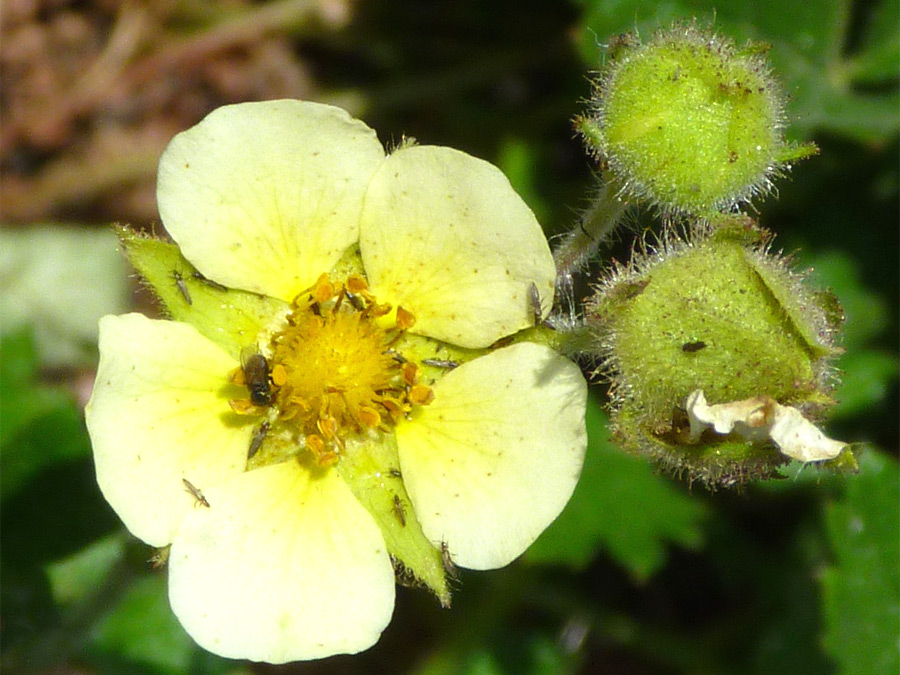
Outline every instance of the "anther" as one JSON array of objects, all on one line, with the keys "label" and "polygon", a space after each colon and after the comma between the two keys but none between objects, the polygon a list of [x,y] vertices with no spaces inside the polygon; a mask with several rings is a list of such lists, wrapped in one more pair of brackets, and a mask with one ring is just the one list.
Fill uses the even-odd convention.
[{"label": "anther", "polygon": [[407,385],[414,385],[418,378],[418,367],[415,363],[405,362],[401,369],[403,380]]},{"label": "anther", "polygon": [[434,400],[435,396],[433,390],[428,386],[420,384],[416,384],[409,389],[408,397],[410,402],[415,405],[428,405]]},{"label": "anther", "polygon": [[404,331],[408,330],[414,326],[416,322],[415,316],[410,312],[399,306],[397,309],[396,321],[396,325],[399,330]]},{"label": "anther", "polygon": [[381,415],[373,408],[364,406],[359,409],[358,416],[360,422],[364,425],[370,428],[375,428],[381,423]]}]

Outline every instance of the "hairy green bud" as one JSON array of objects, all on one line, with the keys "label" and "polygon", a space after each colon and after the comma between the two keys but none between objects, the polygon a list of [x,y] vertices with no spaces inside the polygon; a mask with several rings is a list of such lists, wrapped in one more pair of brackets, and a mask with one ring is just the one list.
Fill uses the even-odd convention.
[{"label": "hairy green bud", "polygon": [[588,306],[587,322],[593,339],[591,351],[611,385],[614,429],[620,443],[628,450],[652,458],[665,469],[716,485],[732,485],[776,475],[775,469],[793,458],[803,461],[836,460],[848,446],[826,438],[811,422],[833,403],[830,395],[833,373],[830,363],[840,351],[834,344],[840,318],[834,310],[834,301],[807,289],[802,276],[792,271],[785,259],[769,251],[769,234],[748,222],[740,224],[731,219],[717,226],[696,226],[684,240],[667,230],[658,246],[637,251],[629,264],[616,266],[601,282]]},{"label": "hairy green bud", "polygon": [[762,55],[764,49],[757,44],[739,48],[728,39],[689,25],[662,32],[643,45],[634,34],[620,37],[596,83],[589,113],[575,121],[591,153],[604,164],[613,180],[621,187],[621,198],[652,204],[665,212],[706,216],[717,211],[728,211],[771,187],[772,178],[790,167],[788,163],[817,152],[814,145],[789,146],[783,138],[784,98]]}]

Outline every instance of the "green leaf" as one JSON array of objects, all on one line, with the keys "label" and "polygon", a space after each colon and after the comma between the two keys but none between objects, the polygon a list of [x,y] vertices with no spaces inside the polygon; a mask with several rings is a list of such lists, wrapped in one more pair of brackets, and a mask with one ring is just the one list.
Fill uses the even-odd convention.
[{"label": "green leaf", "polygon": [[37,379],[38,357],[31,331],[27,328],[0,337],[0,408],[3,417],[0,426],[0,471],[2,478],[0,485],[0,497],[5,500],[20,490],[39,471],[58,462],[89,456],[90,448],[81,414],[71,394],[60,388],[43,385]]},{"label": "green leaf", "polygon": [[848,352],[857,349],[873,338],[880,336],[888,328],[890,312],[887,302],[880,296],[871,292],[864,287],[857,261],[844,252],[832,250],[812,256],[801,257],[802,263],[812,268],[812,280],[822,287],[830,289],[838,298],[845,314],[841,344]]},{"label": "green leaf", "polygon": [[466,644],[432,654],[415,672],[419,675],[542,675],[547,673],[560,674],[577,671],[572,655],[564,652],[558,641],[539,633],[524,634],[511,629],[490,641],[486,640],[481,644]]},{"label": "green leaf", "polygon": [[54,600],[58,605],[68,605],[87,597],[100,586],[114,565],[124,557],[126,538],[121,532],[95,541],[77,553],[47,566],[46,571],[49,579]]},{"label": "green leaf", "polygon": [[546,223],[550,209],[548,205],[542,197],[538,187],[537,172],[539,164],[537,160],[538,150],[533,143],[521,138],[507,138],[501,143],[497,160],[497,165],[508,178],[516,191],[525,201],[534,212],[539,222]]},{"label": "green leaf", "polygon": [[49,366],[85,366],[93,363],[95,357],[99,318],[106,314],[120,313],[126,309],[128,298],[128,285],[125,262],[117,249],[115,234],[107,229],[92,229],[48,225],[39,227],[0,230],[0,293],[4,299],[0,306],[0,324],[6,333],[27,324],[33,328],[40,361]]},{"label": "green leaf", "polygon": [[739,570],[734,570],[735,560],[722,560],[721,564],[731,563],[736,578],[732,582],[737,589],[745,581],[753,585],[751,604],[756,611],[755,618],[746,620],[745,644],[753,650],[751,666],[742,672],[772,675],[820,675],[830,672],[828,660],[819,642],[822,631],[821,600],[815,572],[821,567],[825,545],[815,513],[807,514],[804,510],[805,505],[795,485],[793,495],[783,494],[786,499],[780,502],[781,507],[790,506],[799,511],[800,522],[793,524],[792,533],[775,552],[771,547],[778,535],[767,536],[759,549],[738,537],[730,542],[734,548],[728,557],[742,556]]},{"label": "green leaf", "polygon": [[134,584],[118,603],[95,627],[88,651],[92,659],[102,663],[112,657],[123,667],[127,664],[139,664],[151,672],[172,673],[187,673],[192,656],[197,647],[181,627],[169,608],[164,575],[142,577]]},{"label": "green leaf", "polygon": [[897,506],[900,501],[900,471],[895,460],[881,453],[871,452],[861,455],[860,474],[846,479],[846,491],[842,498],[826,506],[825,515],[827,530],[834,556],[834,564],[825,570],[821,578],[824,597],[826,629],[824,639],[825,647],[845,675],[900,672],[900,653],[898,649],[898,626],[900,622],[900,525],[897,516]]},{"label": "green leaf", "polygon": [[3,423],[0,427],[0,447],[5,448],[13,437],[36,419],[63,405],[66,400],[64,393],[56,389],[40,386],[37,381],[38,359],[32,331],[27,327],[10,334],[4,334],[0,339],[0,402],[3,412]]},{"label": "green leaf", "polygon": [[607,439],[607,418],[594,401],[587,409],[589,443],[582,475],[571,501],[557,520],[539,537],[526,554],[526,560],[535,563],[562,564],[578,569],[584,568],[604,548],[639,580],[646,580],[665,564],[667,542],[690,548],[698,548],[702,542],[702,523],[706,516],[705,506],[698,500],[684,495],[673,483],[655,474],[647,463],[622,452]]},{"label": "green leaf", "polygon": [[857,353],[847,354],[838,361],[838,367],[841,372],[841,382],[835,394],[838,404],[831,413],[831,418],[835,419],[849,417],[864,413],[885,400],[889,392],[890,383],[897,377],[898,367],[898,360],[895,355],[875,350],[867,350]]},{"label": "green leaf", "polygon": [[855,56],[851,64],[855,81],[860,83],[877,84],[896,79],[900,68],[900,33],[897,22],[900,15],[900,0],[884,0],[871,8],[866,18],[861,49]]},{"label": "green leaf", "polygon": [[835,393],[838,404],[831,413],[834,419],[850,417],[862,413],[885,400],[891,384],[897,377],[898,361],[895,355],[879,349],[865,349],[868,343],[884,334],[889,325],[891,312],[885,299],[864,287],[858,264],[853,258],[840,251],[829,251],[818,255],[803,258],[803,262],[813,268],[812,277],[820,286],[830,288],[838,298],[845,314],[840,343],[847,352],[837,360],[836,367],[841,374],[840,383]]}]

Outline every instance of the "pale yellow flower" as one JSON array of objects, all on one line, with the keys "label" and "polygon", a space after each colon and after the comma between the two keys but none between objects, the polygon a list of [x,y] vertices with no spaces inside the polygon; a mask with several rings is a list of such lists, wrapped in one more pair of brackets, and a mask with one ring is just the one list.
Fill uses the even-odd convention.
[{"label": "pale yellow flower", "polygon": [[[228,325],[151,320],[135,313],[101,320],[99,369],[87,416],[101,491],[132,533],[153,546],[169,546],[170,604],[184,627],[202,647],[222,655],[277,663],[361,651],[375,643],[392,614],[397,538],[420,536],[432,552],[443,548],[456,565],[482,570],[506,565],[524,551],[564,507],[578,479],[585,449],[586,385],[578,367],[547,346],[518,338],[498,346],[497,342],[534,324],[529,290],[534,283],[548,312],[555,274],[548,245],[534,216],[494,166],[449,148],[406,145],[386,156],[373,131],[335,107],[291,100],[223,107],[172,141],[160,163],[158,193],[162,221],[189,261],[210,281],[262,295],[272,319],[250,335],[237,308]],[[271,368],[271,400],[249,401],[237,344],[260,349]],[[423,365],[422,360],[450,355],[461,363],[456,369]],[[379,508],[380,490],[393,499],[393,522]],[[222,291],[222,312],[230,311],[230,294]],[[262,447],[249,461],[250,444]]]}]

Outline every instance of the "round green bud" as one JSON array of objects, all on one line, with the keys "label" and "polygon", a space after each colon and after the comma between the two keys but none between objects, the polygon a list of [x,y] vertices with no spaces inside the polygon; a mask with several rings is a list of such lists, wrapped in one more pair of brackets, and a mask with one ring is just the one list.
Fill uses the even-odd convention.
[{"label": "round green bud", "polygon": [[687,25],[661,32],[644,45],[634,35],[619,40],[596,84],[590,111],[576,122],[590,151],[601,160],[622,187],[624,196],[651,204],[668,212],[706,215],[715,211],[728,210],[771,187],[771,180],[792,161],[816,152],[814,145],[789,147],[783,139],[783,96],[757,46],[738,48],[728,39]]},{"label": "round green bud", "polygon": [[[833,345],[840,318],[824,303],[825,296],[807,289],[802,276],[792,272],[784,259],[768,251],[768,234],[747,223],[741,226],[732,221],[717,228],[696,226],[686,241],[668,231],[658,247],[637,252],[630,264],[617,266],[603,280],[589,304],[587,319],[593,339],[593,355],[601,365],[599,372],[611,381],[614,432],[625,449],[650,457],[667,470],[688,475],[712,485],[728,485],[775,475],[775,469],[793,457],[805,461],[835,458],[845,444],[827,439],[809,421],[833,403],[830,393],[834,373],[829,363],[841,351]],[[788,447],[783,439],[788,426],[809,441],[800,447]]]}]

